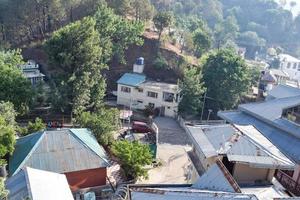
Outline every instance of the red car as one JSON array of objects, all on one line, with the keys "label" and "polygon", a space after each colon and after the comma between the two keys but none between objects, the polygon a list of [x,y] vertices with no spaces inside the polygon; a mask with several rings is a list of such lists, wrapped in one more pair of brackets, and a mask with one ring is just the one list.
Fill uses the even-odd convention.
[{"label": "red car", "polygon": [[144,133],[152,132],[152,130],[146,123],[137,121],[133,121],[132,126],[132,130],[133,132]]}]

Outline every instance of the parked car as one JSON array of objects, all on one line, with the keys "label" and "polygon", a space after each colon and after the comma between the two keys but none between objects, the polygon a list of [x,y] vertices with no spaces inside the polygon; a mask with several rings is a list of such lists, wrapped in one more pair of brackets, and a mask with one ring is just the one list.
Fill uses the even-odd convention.
[{"label": "parked car", "polygon": [[152,132],[152,130],[146,123],[137,121],[133,121],[132,126],[132,131],[134,132],[145,133]]}]

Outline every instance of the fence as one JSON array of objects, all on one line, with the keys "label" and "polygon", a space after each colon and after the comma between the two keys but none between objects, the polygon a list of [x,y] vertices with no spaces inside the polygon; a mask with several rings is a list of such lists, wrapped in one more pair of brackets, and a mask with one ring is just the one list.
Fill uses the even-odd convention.
[{"label": "fence", "polygon": [[275,176],[278,181],[290,192],[297,196],[300,196],[300,184],[296,182],[296,181],[291,178],[293,177],[291,177],[282,171],[280,170],[277,171]]}]

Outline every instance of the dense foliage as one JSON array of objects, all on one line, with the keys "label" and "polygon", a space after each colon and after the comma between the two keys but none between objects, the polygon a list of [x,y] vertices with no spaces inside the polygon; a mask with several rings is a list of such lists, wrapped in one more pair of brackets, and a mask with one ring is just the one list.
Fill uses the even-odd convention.
[{"label": "dense foliage", "polygon": [[181,20],[191,18],[202,19],[207,23],[214,34],[215,47],[227,46],[227,41],[233,42],[239,45],[247,48],[248,52],[246,56],[253,57],[256,51],[259,51],[265,54],[266,47],[280,46],[291,53],[300,56],[300,29],[299,25],[300,19],[300,15],[294,18],[291,11],[294,7],[294,3],[290,10],[284,9],[282,5],[273,0],[205,0],[201,1],[195,0],[186,1],[182,0],[152,0],[153,3],[158,10],[169,11],[175,15],[175,18]]},{"label": "dense foliage", "polygon": [[18,132],[23,136],[25,136],[29,134],[35,133],[39,131],[43,131],[46,127],[46,125],[43,121],[43,120],[37,117],[34,122],[28,122],[28,125],[25,127],[20,127],[18,128]]},{"label": "dense foliage", "polygon": [[24,114],[28,109],[28,107],[31,103],[33,94],[30,82],[24,77],[21,70],[17,66],[23,63],[23,59],[19,51],[0,51],[0,101],[9,101],[13,103],[15,108],[20,114]]},{"label": "dense foliage", "polygon": [[191,67],[190,69],[185,69],[184,73],[184,77],[180,84],[180,86],[182,90],[181,95],[182,93],[182,99],[179,105],[179,111],[182,115],[191,114],[197,114],[199,113],[201,108],[202,108],[202,96],[205,90],[201,77],[199,70],[195,67]]},{"label": "dense foliage", "polygon": [[79,115],[76,119],[76,123],[80,125],[81,127],[88,128],[92,131],[99,143],[106,146],[112,144],[113,140],[113,135],[114,131],[118,128],[119,124],[119,111],[116,109],[112,109],[102,108],[97,111],[93,113],[89,112],[84,112]]},{"label": "dense foliage", "polygon": [[209,55],[203,67],[203,78],[205,85],[207,89],[207,96],[211,99],[206,103],[212,108],[217,111],[220,109],[230,109],[237,105],[239,101],[241,96],[245,94],[248,90],[251,84],[250,74],[248,67],[243,59],[231,50],[227,49],[223,49],[214,52]]},{"label": "dense foliage", "polygon": [[125,172],[127,177],[130,179],[147,178],[148,176],[147,171],[148,170],[144,169],[145,165],[150,165],[152,162],[152,155],[148,146],[144,144],[142,144],[136,141],[132,142],[125,140],[121,141],[119,141],[114,143],[112,147],[112,151],[114,155],[116,155],[119,159],[121,163],[121,165]]},{"label": "dense foliage", "polygon": [[54,92],[56,102],[54,102],[54,106],[61,109],[61,111],[68,111],[72,110],[75,114],[82,112],[88,107],[94,107],[98,105],[104,94],[105,90],[105,81],[101,74],[102,70],[108,68],[105,64],[101,62],[101,52],[103,47],[100,46],[100,36],[95,28],[96,22],[93,18],[88,17],[67,26],[54,33],[52,37],[46,42],[46,49],[49,57],[49,61],[53,67],[54,66],[60,70],[60,72],[55,78],[56,87],[57,91]]},{"label": "dense foliage", "polygon": [[16,123],[15,121],[16,113],[13,107],[13,104],[8,102],[0,102],[0,165],[1,167],[4,163],[5,165],[5,160],[2,158],[8,154],[9,154],[13,153],[16,140],[15,137]]},{"label": "dense foliage", "polygon": [[150,0],[107,0],[108,4],[115,10],[117,14],[127,17],[128,16],[134,16],[135,20],[138,21],[146,21],[151,20],[154,14],[155,9],[153,5],[151,4]]},{"label": "dense foliage", "polygon": [[159,12],[154,16],[153,20],[154,24],[158,31],[159,38],[158,38],[160,42],[161,36],[162,34],[165,29],[172,25],[173,21],[173,17],[171,13],[169,12]]},{"label": "dense foliage", "polygon": [[64,112],[72,112],[76,114],[89,109],[96,109],[101,107],[103,97],[105,93],[106,85],[104,77],[102,75],[102,71],[107,68],[107,64],[113,56],[123,59],[124,50],[131,44],[143,44],[140,36],[143,31],[143,24],[139,22],[132,22],[115,15],[112,10],[103,5],[101,5],[93,17],[88,17],[64,27],[53,34],[53,35],[46,43],[46,48],[50,63],[59,73],[54,77],[56,89],[53,96],[52,101],[54,107],[59,109]]},{"label": "dense foliage", "polygon": [[39,1],[31,0],[5,0],[0,2],[0,43],[11,43],[12,45],[16,45],[33,40],[45,38],[48,33],[58,29],[66,24],[66,23],[74,21],[94,12],[98,5],[103,4],[104,0],[43,0]]}]

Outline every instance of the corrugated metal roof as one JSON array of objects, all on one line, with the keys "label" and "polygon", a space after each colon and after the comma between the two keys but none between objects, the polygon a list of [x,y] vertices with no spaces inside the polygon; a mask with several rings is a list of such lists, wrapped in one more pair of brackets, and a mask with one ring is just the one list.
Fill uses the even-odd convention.
[{"label": "corrugated metal roof", "polygon": [[39,142],[43,135],[43,132],[39,132],[17,139],[14,151],[12,156],[10,157],[9,162],[9,171],[10,173],[14,173],[18,168],[26,159],[30,153],[35,147]]},{"label": "corrugated metal roof", "polygon": [[142,74],[134,73],[126,73],[116,82],[119,84],[131,86],[136,87],[140,85],[142,83],[146,81],[146,76]]},{"label": "corrugated metal roof", "polygon": [[[27,166],[43,170],[61,173],[104,167],[108,166],[108,160],[103,148],[99,145],[96,144],[96,140],[87,129],[81,129],[75,130],[63,129],[59,130],[47,131],[43,132],[40,140],[35,140],[36,142],[34,146],[30,151],[26,151],[22,157],[18,154],[24,150],[28,149],[27,144],[21,143],[20,145],[19,140],[23,141],[25,139],[22,138],[18,140],[19,145],[17,145],[15,151],[10,159],[9,165],[11,166],[10,174],[15,174],[23,167]],[[29,138],[34,136],[29,135]]]},{"label": "corrugated metal roof", "polygon": [[200,200],[198,199],[205,200],[219,200],[228,199],[243,200],[247,199],[252,200],[257,200],[256,196],[254,195],[250,195],[238,193],[232,193],[222,192],[203,190],[198,190],[186,188],[179,189],[167,188],[156,188],[154,189],[150,188],[144,189],[146,188],[136,191],[131,191],[131,200],[186,200]]},{"label": "corrugated metal roof", "polygon": [[[201,143],[194,144],[200,148],[202,152],[205,152],[207,148],[206,148],[210,143],[213,147],[214,151],[221,155],[225,153],[230,161],[247,163],[252,166],[262,167],[266,168],[285,169],[294,169],[294,163],[285,156],[266,138],[258,131],[254,127],[250,126],[245,127],[241,126],[237,126],[237,129],[228,123],[224,125],[212,125],[198,126],[198,130],[194,127],[194,135],[201,136],[202,140]],[[205,144],[204,148],[201,146],[205,143],[209,144]]]},{"label": "corrugated metal roof", "polygon": [[65,175],[34,169],[30,168],[26,168],[20,171],[14,176],[10,178],[6,181],[6,187],[9,191],[9,196],[7,197],[11,200],[18,200],[25,199],[28,197],[32,200],[74,200]]},{"label": "corrugated metal roof", "polygon": [[191,139],[194,141],[196,148],[200,150],[205,156],[207,158],[215,156],[219,155],[218,154],[216,151],[216,150],[213,145],[212,145],[204,134],[202,130],[199,126],[187,126],[188,131],[191,136]]},{"label": "corrugated metal roof", "polygon": [[201,176],[195,184],[193,184],[192,188],[197,189],[201,189],[215,191],[232,192],[236,192],[235,190],[228,180],[225,176],[223,172],[217,164],[214,164]]},{"label": "corrugated metal roof", "polygon": [[226,111],[222,112],[219,112],[218,115],[220,117],[231,123],[242,125],[250,125],[254,126],[257,130],[270,140],[272,144],[279,148],[281,152],[282,152],[286,155],[291,159],[297,163],[300,163],[300,140],[292,135],[289,134],[260,120],[242,112],[238,111]]},{"label": "corrugated metal roof", "polygon": [[99,145],[99,144],[94,136],[91,131],[88,130],[84,128],[80,128],[82,129],[70,129],[71,132],[77,137],[89,148],[93,151],[100,157],[105,161],[108,163],[107,156],[105,151],[103,147]]},{"label": "corrugated metal roof", "polygon": [[[255,143],[255,145],[260,147],[265,150],[263,153],[272,158],[272,163],[269,164],[278,165],[284,165],[281,167],[288,166],[293,169],[293,167],[296,165],[286,157],[277,147],[260,132],[254,127],[250,125],[246,126],[235,125],[244,134],[249,138],[250,138],[253,143]],[[260,152],[258,152],[262,155],[264,154]]]}]

